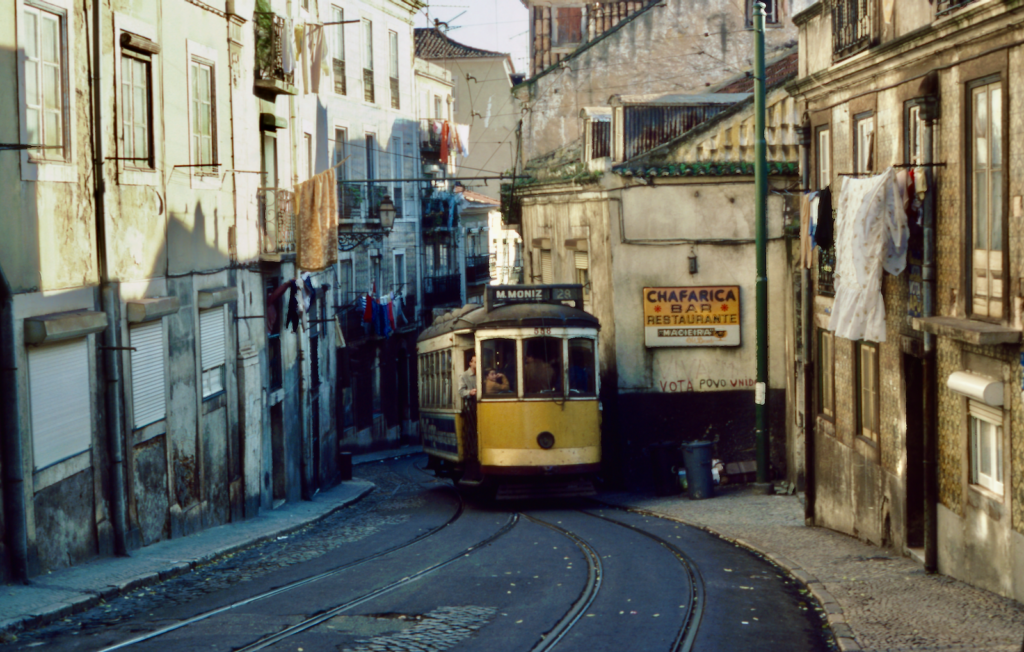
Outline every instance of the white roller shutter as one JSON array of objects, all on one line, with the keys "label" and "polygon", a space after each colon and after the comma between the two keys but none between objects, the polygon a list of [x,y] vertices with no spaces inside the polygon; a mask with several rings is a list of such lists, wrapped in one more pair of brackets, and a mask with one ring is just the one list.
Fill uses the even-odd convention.
[{"label": "white roller shutter", "polygon": [[91,445],[91,417],[90,384],[87,343],[84,338],[28,350],[29,376],[34,468],[40,469],[88,450]]},{"label": "white roller shutter", "polygon": [[200,348],[202,371],[203,397],[208,396],[224,389],[223,375],[226,358],[225,311],[223,307],[200,311]]},{"label": "white roller shutter", "polygon": [[551,250],[545,249],[541,249],[541,261],[542,283],[546,284],[550,284],[554,283],[553,267],[552,262]]},{"label": "white roller shutter", "polygon": [[574,251],[575,269],[588,269],[588,252],[582,251]]},{"label": "white roller shutter", "polygon": [[134,428],[138,428],[164,419],[166,415],[165,369],[163,329],[162,318],[155,321],[131,327],[129,332],[130,346],[134,349],[131,353],[132,408]]}]

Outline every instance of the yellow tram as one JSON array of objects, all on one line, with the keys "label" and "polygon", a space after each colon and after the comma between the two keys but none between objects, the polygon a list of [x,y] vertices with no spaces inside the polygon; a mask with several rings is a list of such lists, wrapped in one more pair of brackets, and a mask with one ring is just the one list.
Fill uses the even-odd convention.
[{"label": "yellow tram", "polygon": [[[442,316],[419,336],[417,347],[422,444],[434,473],[470,485],[485,485],[496,489],[498,499],[534,495],[586,495],[594,492],[592,481],[601,460],[597,318],[574,306],[582,306],[582,286],[574,285],[488,286],[485,305],[468,305]],[[476,363],[476,373],[469,372],[471,361]]]}]

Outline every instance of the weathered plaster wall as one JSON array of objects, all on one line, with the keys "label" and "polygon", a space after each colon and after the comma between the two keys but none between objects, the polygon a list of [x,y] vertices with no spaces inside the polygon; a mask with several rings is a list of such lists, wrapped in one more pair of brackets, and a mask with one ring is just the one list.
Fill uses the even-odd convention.
[{"label": "weathered plaster wall", "polygon": [[[530,160],[580,138],[579,111],[587,106],[607,106],[610,97],[617,94],[670,93],[695,93],[750,68],[753,63],[753,32],[744,28],[745,5],[743,0],[701,0],[694,2],[668,0],[664,4],[644,11],[553,67],[517,88],[517,95],[528,110],[524,122],[524,159]],[[788,16],[784,16],[782,26],[766,30],[766,58],[796,43],[797,32]]]}]

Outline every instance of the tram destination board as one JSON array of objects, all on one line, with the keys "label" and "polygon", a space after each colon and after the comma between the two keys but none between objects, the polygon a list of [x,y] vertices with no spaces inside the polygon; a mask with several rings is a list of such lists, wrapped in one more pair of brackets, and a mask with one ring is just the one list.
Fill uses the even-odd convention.
[{"label": "tram destination board", "polygon": [[693,287],[648,287],[643,289],[643,302],[645,337],[645,345],[650,348],[659,347],[722,347],[739,346],[741,342],[740,286],[697,286]]},{"label": "tram destination board", "polygon": [[582,285],[574,284],[565,284],[563,285],[508,285],[488,286],[486,297],[488,309],[509,304],[555,304],[560,305],[566,302],[572,302],[575,307],[583,307],[583,292]]}]

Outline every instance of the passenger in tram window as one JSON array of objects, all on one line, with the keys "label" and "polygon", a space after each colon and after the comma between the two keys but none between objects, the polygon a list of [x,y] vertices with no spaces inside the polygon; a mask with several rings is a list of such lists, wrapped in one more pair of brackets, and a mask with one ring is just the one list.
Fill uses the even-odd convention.
[{"label": "passenger in tram window", "polygon": [[524,369],[524,388],[526,393],[540,393],[554,390],[554,379],[555,373],[552,365],[539,357],[535,355],[535,351],[531,351],[526,354]]},{"label": "passenger in tram window", "polygon": [[500,373],[492,367],[486,370],[484,390],[485,394],[504,393],[511,392],[509,380],[504,374]]},{"label": "passenger in tram window", "polygon": [[477,391],[476,366],[476,354],[471,354],[469,360],[469,364],[467,370],[459,377],[459,396],[463,399],[475,399]]}]

